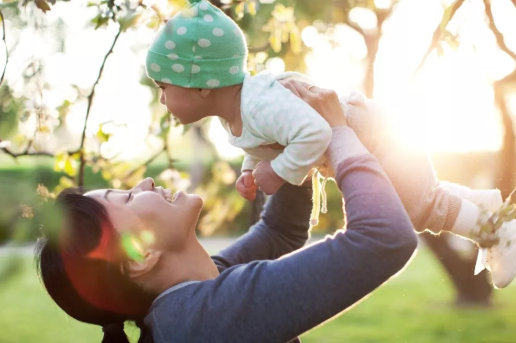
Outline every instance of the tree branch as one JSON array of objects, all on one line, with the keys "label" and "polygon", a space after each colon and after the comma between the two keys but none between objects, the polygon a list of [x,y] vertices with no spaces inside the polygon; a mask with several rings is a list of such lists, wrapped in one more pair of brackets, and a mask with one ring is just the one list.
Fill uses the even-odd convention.
[{"label": "tree branch", "polygon": [[[0,148],[0,150],[7,154],[16,159],[16,158],[24,156],[41,156],[54,157],[54,155],[50,153],[46,152],[30,152],[28,151],[30,147],[29,147],[24,151],[20,153],[15,153],[6,147],[2,147],[4,148]],[[3,139],[0,139],[0,143],[2,143]]]},{"label": "tree branch", "polygon": [[[516,53],[508,48],[505,42],[503,34],[499,31],[496,25],[492,11],[491,2],[488,0],[483,0],[487,16],[489,20],[489,26],[490,30],[494,33],[497,43],[500,49],[506,53],[516,62]],[[516,0],[513,0],[513,3],[516,3]]]},{"label": "tree branch", "polygon": [[164,137],[164,150],[167,156],[168,166],[169,170],[173,168],[174,160],[171,155],[171,148],[169,142],[168,137]]},{"label": "tree branch", "polygon": [[267,42],[261,46],[255,47],[249,47],[248,49],[249,53],[256,53],[265,51],[270,48],[270,44],[267,40]]},{"label": "tree branch", "polygon": [[0,18],[2,25],[2,38],[4,45],[5,49],[5,53],[6,59],[2,74],[0,77],[0,86],[2,85],[5,75],[6,69],[8,62],[8,52],[6,40],[5,35],[6,37],[5,26],[5,19],[1,10],[0,11]]},{"label": "tree branch", "polygon": [[106,54],[103,60],[102,64],[100,68],[99,73],[90,93],[87,98],[88,102],[86,113],[81,140],[80,146],[78,150],[80,154],[80,167],[78,176],[77,185],[80,187],[84,186],[84,169],[86,161],[85,159],[84,148],[88,120],[90,113],[93,99],[95,95],[96,86],[97,86],[102,76],[105,65],[108,58],[113,52],[114,47],[117,43],[118,39],[123,31],[122,25],[119,25],[119,29],[115,37],[109,50]]},{"label": "tree branch", "polygon": [[[435,50],[441,38],[443,31],[440,24],[436,29],[433,34],[432,40],[430,45],[423,57],[418,66],[413,73],[413,77],[421,70],[430,54]],[[457,10],[461,7],[465,0],[457,0],[453,6],[449,21],[452,20]],[[443,21],[446,15],[446,11],[443,16]]]},{"label": "tree branch", "polygon": [[126,179],[130,177],[136,173],[140,168],[145,167],[146,167],[151,163],[165,151],[167,150],[166,145],[164,147],[142,164],[136,168],[135,168],[125,176],[125,180]]},{"label": "tree branch", "polygon": [[352,22],[348,19],[347,18],[345,24],[347,24],[349,26],[364,37],[365,40],[366,35],[365,31],[356,24]]},{"label": "tree branch", "polygon": [[[516,138],[514,132],[514,125],[505,100],[504,87],[505,84],[516,80],[516,69],[513,72],[502,79],[494,82],[494,86],[495,102],[501,114],[504,131],[502,148],[500,151],[500,176],[496,185],[501,191],[504,198],[512,190],[515,178],[514,172],[516,168],[514,157],[516,153],[515,148]],[[486,14],[489,20],[489,27],[495,36],[498,47],[512,58],[516,63],[516,53],[508,48],[503,35],[496,25],[492,11],[491,2],[488,0],[484,0]],[[512,0],[513,3],[516,7],[516,0]]]}]

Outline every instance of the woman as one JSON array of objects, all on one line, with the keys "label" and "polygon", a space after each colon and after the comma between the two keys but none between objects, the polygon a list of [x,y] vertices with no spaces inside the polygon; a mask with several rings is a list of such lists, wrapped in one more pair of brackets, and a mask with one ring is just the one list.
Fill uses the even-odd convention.
[{"label": "woman", "polygon": [[344,194],[348,222],[346,232],[340,231],[323,241],[301,249],[308,238],[308,223],[311,206],[310,184],[298,187],[287,185],[269,199],[260,221],[235,243],[211,258],[198,242],[194,232],[203,201],[198,196],[178,193],[172,196],[169,191],[154,186],[152,179],[146,179],[131,190],[98,190],[83,194],[72,191],[64,191],[57,200],[58,207],[64,211],[64,222],[58,234],[40,241],[38,265],[41,278],[50,296],[68,314],[81,321],[103,326],[105,342],[127,342],[122,325],[127,320],[135,321],[142,331],[139,342],[296,342],[298,336],[338,314],[357,302],[396,273],[406,264],[416,247],[417,240],[409,219],[393,188],[375,158],[370,155],[347,125],[335,92],[314,88],[309,91],[294,82],[298,94],[321,114],[332,127],[333,137],[327,155],[335,171],[337,184]]}]

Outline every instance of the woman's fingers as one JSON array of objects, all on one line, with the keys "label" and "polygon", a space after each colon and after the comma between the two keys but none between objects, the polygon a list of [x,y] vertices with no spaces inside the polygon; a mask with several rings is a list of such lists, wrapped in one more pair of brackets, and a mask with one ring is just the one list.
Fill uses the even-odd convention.
[{"label": "woman's fingers", "polygon": [[313,94],[308,90],[306,86],[303,85],[305,84],[297,81],[295,81],[291,83],[292,85],[296,90],[302,99],[308,102],[309,99],[313,97]]},{"label": "woman's fingers", "polygon": [[302,98],[301,97],[297,90],[294,86],[293,83],[296,83],[296,81],[286,80],[280,80],[280,85],[281,83],[283,87],[289,90],[295,95],[300,98]]},{"label": "woman's fingers", "polygon": [[301,98],[315,110],[328,122],[331,127],[340,126],[345,126],[347,125],[344,113],[336,92],[332,90],[324,89],[317,87],[311,87],[311,85],[294,82],[293,85],[301,96]]}]

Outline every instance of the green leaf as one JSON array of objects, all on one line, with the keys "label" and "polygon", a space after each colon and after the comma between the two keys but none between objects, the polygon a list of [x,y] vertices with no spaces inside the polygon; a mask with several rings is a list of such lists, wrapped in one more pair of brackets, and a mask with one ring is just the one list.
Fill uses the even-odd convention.
[{"label": "green leaf", "polygon": [[51,8],[48,3],[44,0],[36,0],[35,3],[37,8],[41,9],[44,13],[51,10]]},{"label": "green leaf", "polygon": [[150,20],[147,22],[146,26],[151,29],[157,30],[159,27],[161,23],[161,21],[159,17],[157,16],[152,16]]},{"label": "green leaf", "polygon": [[273,31],[269,39],[269,42],[274,52],[279,53],[281,50],[281,42],[282,34],[280,30],[276,30],[274,33]]},{"label": "green leaf", "polygon": [[256,3],[253,1],[252,1],[247,4],[248,13],[252,16],[255,16],[256,14]]},{"label": "green leaf", "polygon": [[94,18],[90,21],[94,24],[96,24],[95,26],[95,30],[96,30],[107,23],[109,21],[109,17],[106,17],[101,14],[99,14]]},{"label": "green leaf", "polygon": [[68,157],[68,154],[65,152],[61,152],[56,154],[54,162],[54,170],[58,172],[63,170],[65,165],[65,162]]},{"label": "green leaf", "polygon": [[171,118],[169,114],[167,112],[160,120],[160,132],[158,136],[163,139],[166,139],[167,136],[170,131],[171,125]]},{"label": "green leaf", "polygon": [[235,8],[235,12],[236,18],[234,19],[238,20],[241,20],[244,16],[244,9],[245,4],[244,2],[240,2]]},{"label": "green leaf", "polygon": [[71,157],[68,157],[65,162],[64,168],[64,172],[70,176],[75,176],[77,171],[77,164],[76,160]]},{"label": "green leaf", "polygon": [[70,178],[63,176],[62,176],[59,181],[59,184],[64,187],[67,188],[72,187],[74,186],[74,182]]},{"label": "green leaf", "polygon": [[446,27],[450,20],[452,16],[453,10],[455,5],[455,1],[447,7],[444,11],[442,19],[440,24],[439,25],[441,32],[444,32],[446,28]]},{"label": "green leaf", "polygon": [[50,127],[49,127],[46,125],[42,125],[38,127],[37,131],[40,133],[50,133],[51,131]]},{"label": "green leaf", "polygon": [[132,13],[128,15],[119,19],[118,21],[123,31],[125,31],[131,27],[135,25],[135,24],[138,20],[141,17],[142,13]]},{"label": "green leaf", "polygon": [[111,134],[106,134],[102,129],[102,125],[99,125],[99,128],[96,134],[96,136],[100,143],[103,143],[108,141],[111,136]]},{"label": "green leaf", "polygon": [[290,45],[293,53],[295,54],[299,54],[301,51],[301,38],[299,32],[299,30],[295,30],[290,32]]}]

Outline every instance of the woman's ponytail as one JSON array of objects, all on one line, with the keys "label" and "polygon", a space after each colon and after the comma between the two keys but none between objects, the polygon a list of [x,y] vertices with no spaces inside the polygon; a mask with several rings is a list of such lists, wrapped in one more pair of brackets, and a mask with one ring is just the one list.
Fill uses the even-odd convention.
[{"label": "woman's ponytail", "polygon": [[126,334],[125,335],[124,327],[124,323],[113,323],[103,327],[102,329],[104,333],[102,343],[129,343],[129,341]]}]

